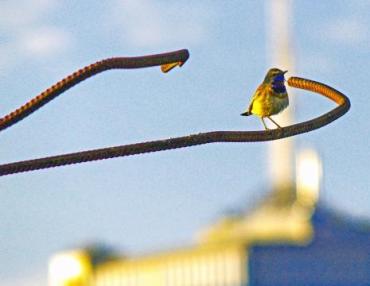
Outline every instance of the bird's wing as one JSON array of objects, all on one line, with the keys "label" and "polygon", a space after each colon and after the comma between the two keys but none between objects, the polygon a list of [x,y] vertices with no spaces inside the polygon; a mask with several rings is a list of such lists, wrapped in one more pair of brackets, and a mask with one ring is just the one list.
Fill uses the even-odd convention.
[{"label": "bird's wing", "polygon": [[263,84],[261,84],[257,89],[254,94],[252,98],[249,106],[248,111],[251,112],[253,107],[253,104],[257,98],[261,97],[264,94],[266,86]]}]

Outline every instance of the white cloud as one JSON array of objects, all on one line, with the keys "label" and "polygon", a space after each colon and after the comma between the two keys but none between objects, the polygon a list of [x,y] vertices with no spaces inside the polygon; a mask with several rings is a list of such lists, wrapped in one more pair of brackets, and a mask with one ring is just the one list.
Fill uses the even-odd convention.
[{"label": "white cloud", "polygon": [[184,43],[191,44],[196,44],[203,40],[208,30],[211,11],[209,5],[205,7],[202,3],[184,5],[178,2],[164,2],[148,0],[120,0],[114,5],[113,18],[109,20],[122,30],[123,39],[125,43],[138,47],[160,47],[168,45],[175,45]]},{"label": "white cloud", "polygon": [[364,24],[356,19],[345,19],[341,18],[343,19],[336,20],[328,24],[324,29],[324,36],[341,44],[354,44],[352,45],[358,44],[364,41],[368,36],[369,31],[367,25]]},{"label": "white cloud", "polygon": [[67,50],[71,42],[70,35],[63,30],[59,28],[45,26],[47,27],[40,27],[32,29],[22,34],[19,45],[24,52],[31,55],[40,56],[52,56],[59,53]]},{"label": "white cloud", "polygon": [[56,0],[20,0],[16,1],[6,0],[4,1],[0,1],[0,22],[1,26],[10,29],[16,30],[24,27],[35,22],[39,21],[42,16],[53,10],[56,6]]},{"label": "white cloud", "polygon": [[72,39],[69,33],[61,28],[48,24],[46,17],[57,9],[57,0],[27,0],[13,1],[0,1],[0,30],[1,34],[0,47],[1,54],[0,58],[1,70],[3,71],[12,66],[15,61],[21,61],[26,58],[44,57],[56,55],[61,52],[65,52],[71,45]]}]

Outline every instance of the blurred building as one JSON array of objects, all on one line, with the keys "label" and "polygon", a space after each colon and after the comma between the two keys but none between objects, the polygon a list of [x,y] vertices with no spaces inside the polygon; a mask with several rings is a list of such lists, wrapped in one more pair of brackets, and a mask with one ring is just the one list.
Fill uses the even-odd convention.
[{"label": "blurred building", "polygon": [[254,210],[236,215],[225,217],[199,234],[196,243],[191,247],[139,257],[114,257],[111,252],[92,247],[57,254],[51,258],[49,265],[49,286],[122,286],[238,286],[244,285],[257,286],[296,285],[329,286],[347,285],[366,286],[370,285],[370,223],[351,220],[334,212],[317,202],[319,195],[320,162],[314,151],[305,151],[297,158],[297,185],[289,196],[280,190],[272,193],[259,204]]}]

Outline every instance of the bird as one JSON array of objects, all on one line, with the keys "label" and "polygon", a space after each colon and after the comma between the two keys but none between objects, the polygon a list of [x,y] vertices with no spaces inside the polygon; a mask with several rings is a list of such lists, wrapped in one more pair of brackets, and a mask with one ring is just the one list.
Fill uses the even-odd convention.
[{"label": "bird", "polygon": [[264,126],[265,130],[269,130],[265,123],[264,118],[268,118],[272,122],[279,128],[282,127],[269,116],[275,115],[283,111],[289,104],[289,100],[287,92],[285,85],[285,80],[284,76],[287,71],[283,71],[277,68],[272,68],[268,70],[263,82],[257,88],[246,111],[241,114],[243,116],[255,115],[259,116]]}]

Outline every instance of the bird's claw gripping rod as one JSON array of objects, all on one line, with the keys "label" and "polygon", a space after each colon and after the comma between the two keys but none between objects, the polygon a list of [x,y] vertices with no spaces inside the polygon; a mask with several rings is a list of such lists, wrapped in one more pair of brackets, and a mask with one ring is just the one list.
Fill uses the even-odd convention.
[{"label": "bird's claw gripping rod", "polygon": [[[219,142],[254,142],[275,140],[315,130],[328,124],[345,114],[350,109],[350,101],[344,94],[324,84],[310,80],[296,77],[292,77],[288,79],[288,86],[302,89],[320,94],[334,101],[338,106],[332,110],[318,117],[311,120],[277,129],[262,131],[215,131],[196,134],[180,137],[112,147],[66,154],[30,160],[16,162],[0,165],[0,176],[41,169],[105,159],[174,149]],[[155,55],[131,58],[113,58],[101,61],[83,68],[57,83],[21,107],[0,120],[0,131],[11,126],[76,84],[100,72],[111,69],[126,69],[156,66],[160,65],[164,73],[176,66],[180,66],[188,59],[189,55],[187,49],[174,52]]]}]

